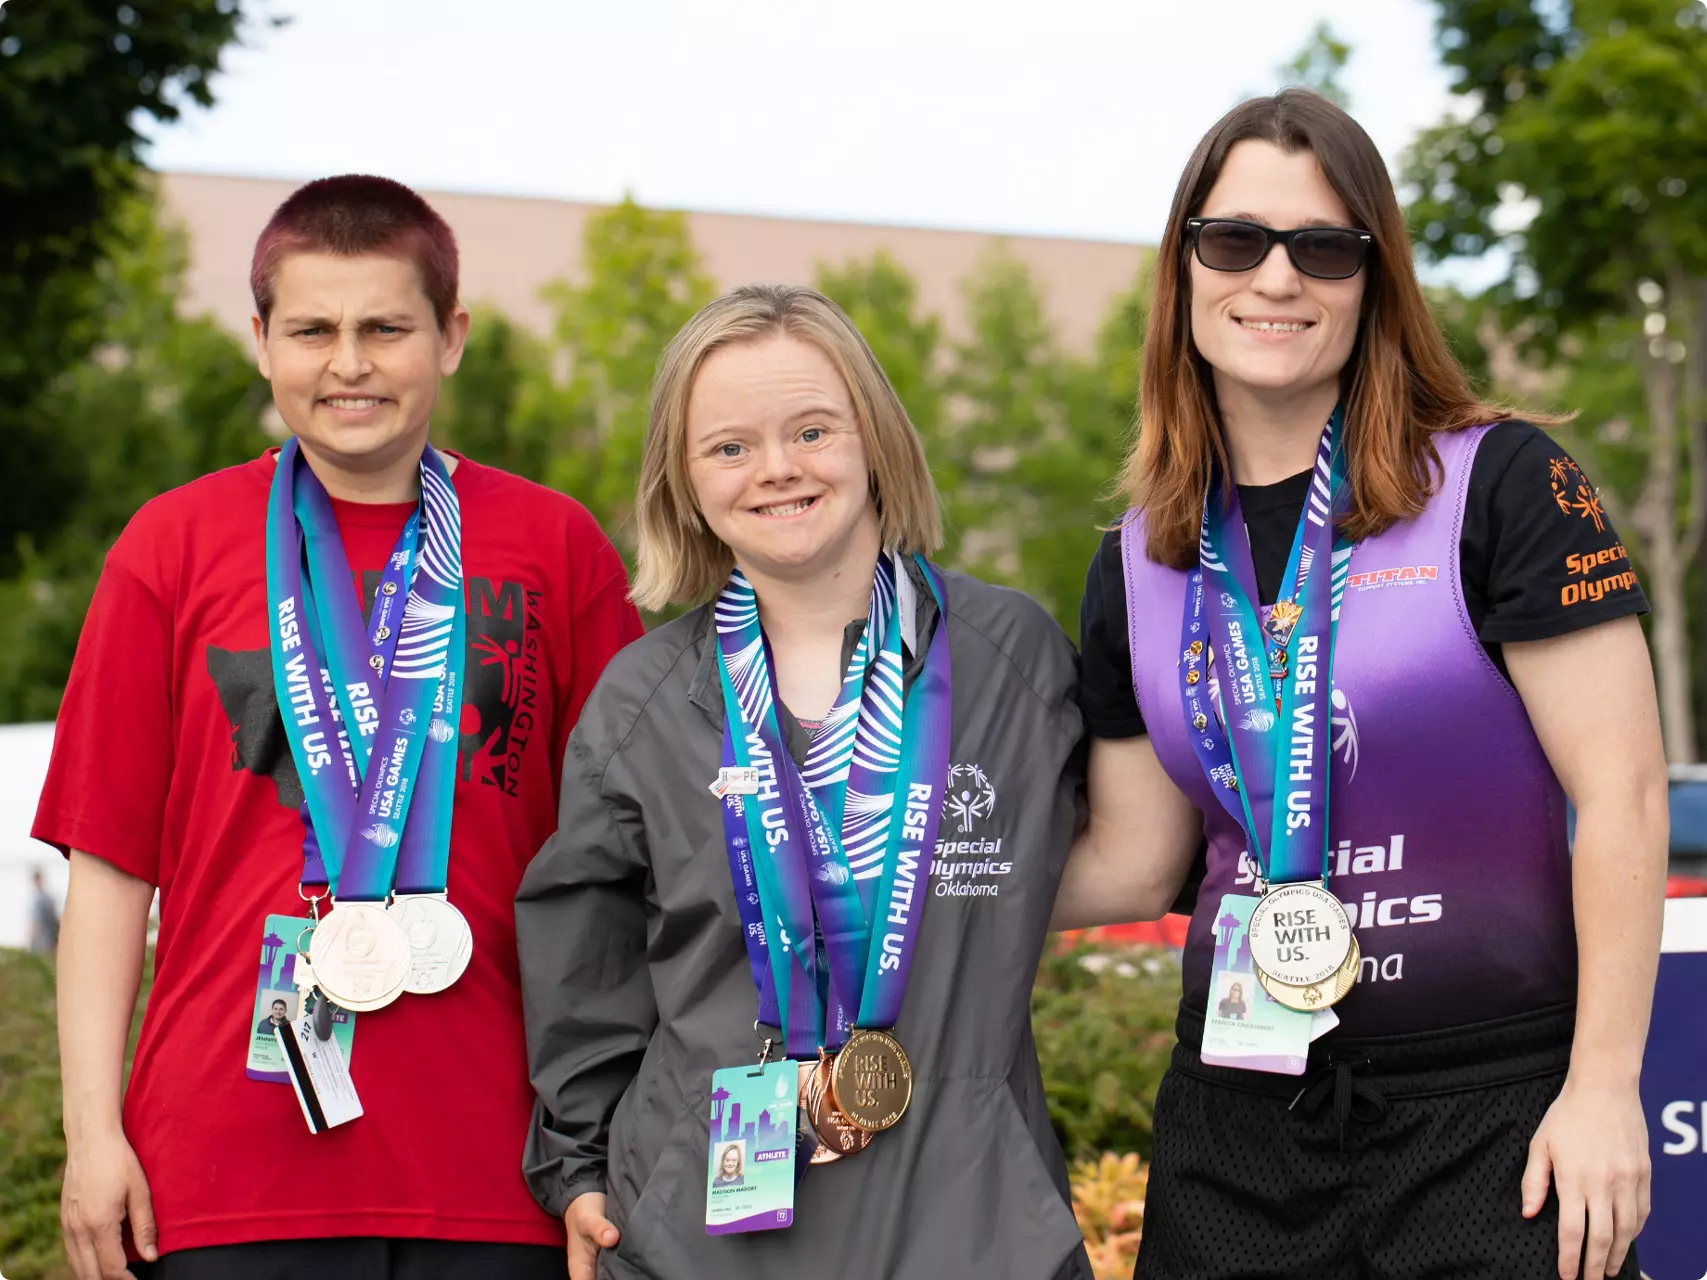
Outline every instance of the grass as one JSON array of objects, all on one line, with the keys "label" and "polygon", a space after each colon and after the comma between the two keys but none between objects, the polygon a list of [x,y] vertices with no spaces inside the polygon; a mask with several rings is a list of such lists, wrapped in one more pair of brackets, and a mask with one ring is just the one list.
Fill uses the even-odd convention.
[{"label": "grass", "polygon": [[[0,948],[0,1272],[9,1280],[70,1280],[71,1272],[64,1259],[59,1235],[59,1194],[65,1156],[62,1123],[56,1026],[54,971],[50,960],[17,950]],[[139,1001],[129,1040],[133,1052],[144,1000]],[[143,998],[152,979],[152,955],[143,975]]]}]

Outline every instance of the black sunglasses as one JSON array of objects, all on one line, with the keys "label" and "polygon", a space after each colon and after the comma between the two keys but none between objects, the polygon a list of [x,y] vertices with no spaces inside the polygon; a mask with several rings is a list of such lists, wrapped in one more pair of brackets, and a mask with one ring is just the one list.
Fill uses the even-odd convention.
[{"label": "black sunglasses", "polygon": [[1360,270],[1374,238],[1369,233],[1351,228],[1327,227],[1308,227],[1282,231],[1243,220],[1192,218],[1185,223],[1199,262],[1207,268],[1224,272],[1250,271],[1264,261],[1275,243],[1283,244],[1294,267],[1303,274],[1317,279],[1336,280],[1351,278]]}]

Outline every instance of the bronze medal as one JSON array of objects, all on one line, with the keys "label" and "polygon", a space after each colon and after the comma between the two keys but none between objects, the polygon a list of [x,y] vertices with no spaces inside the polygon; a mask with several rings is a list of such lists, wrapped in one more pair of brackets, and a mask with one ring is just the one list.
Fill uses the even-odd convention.
[{"label": "bronze medal", "polygon": [[831,1078],[832,1099],[841,1113],[857,1127],[872,1134],[890,1128],[900,1120],[910,1102],[913,1080],[911,1064],[899,1042],[889,1032],[858,1027],[833,1060]]},{"label": "bronze medal", "polygon": [[850,1122],[835,1105],[832,1088],[833,1060],[826,1054],[814,1063],[800,1062],[800,1104],[819,1139],[819,1144],[809,1160],[813,1164],[829,1163],[859,1152],[869,1144],[873,1134]]},{"label": "bronze medal", "polygon": [[1337,1003],[1347,995],[1356,983],[1361,959],[1360,945],[1353,933],[1350,950],[1345,960],[1336,972],[1320,982],[1303,986],[1293,986],[1279,982],[1257,968],[1257,976],[1264,989],[1277,1002],[1288,1008],[1302,1012],[1311,1012]]}]

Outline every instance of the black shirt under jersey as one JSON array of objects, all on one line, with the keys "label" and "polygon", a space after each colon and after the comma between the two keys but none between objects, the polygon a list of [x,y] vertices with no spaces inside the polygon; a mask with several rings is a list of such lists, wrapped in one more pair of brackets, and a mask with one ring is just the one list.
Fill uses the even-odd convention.
[{"label": "black shirt under jersey", "polygon": [[[1461,579],[1470,620],[1490,657],[1504,674],[1501,644],[1554,637],[1615,618],[1648,611],[1641,587],[1622,575],[1632,567],[1588,480],[1565,450],[1533,424],[1512,421],[1494,425],[1483,439],[1472,464],[1460,549]],[[1118,531],[1104,537],[1089,569],[1081,610],[1081,708],[1091,734],[1109,739],[1138,737],[1146,732],[1132,686],[1124,572]],[[1262,604],[1273,604],[1281,583],[1312,476],[1307,470],[1276,484],[1238,487]],[[1598,600],[1583,588],[1599,583]]]}]

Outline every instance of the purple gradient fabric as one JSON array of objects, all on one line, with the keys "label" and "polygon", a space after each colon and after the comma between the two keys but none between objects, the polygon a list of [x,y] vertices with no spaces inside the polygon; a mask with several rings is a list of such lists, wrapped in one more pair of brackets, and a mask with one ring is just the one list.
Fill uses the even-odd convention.
[{"label": "purple gradient fabric", "polygon": [[[1521,1013],[1575,999],[1576,958],[1564,797],[1518,696],[1489,660],[1472,628],[1462,595],[1458,556],[1469,473],[1486,427],[1435,437],[1445,476],[1424,513],[1356,546],[1342,606],[1335,653],[1330,797],[1331,887],[1353,916],[1363,956],[1357,985],[1339,1006],[1339,1037],[1382,1035],[1454,1026]],[[1134,685],[1146,725],[1164,769],[1203,815],[1208,863],[1184,950],[1184,995],[1194,1009],[1206,1006],[1216,916],[1224,893],[1256,893],[1244,833],[1215,798],[1193,750],[1176,671],[1187,574],[1152,563],[1144,556],[1142,519],[1130,519],[1122,534]]]}]

